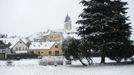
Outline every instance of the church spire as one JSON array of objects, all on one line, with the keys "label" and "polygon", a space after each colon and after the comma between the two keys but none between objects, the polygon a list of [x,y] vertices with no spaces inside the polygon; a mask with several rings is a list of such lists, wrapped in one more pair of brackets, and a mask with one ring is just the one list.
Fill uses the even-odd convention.
[{"label": "church spire", "polygon": [[71,21],[71,19],[69,15],[68,14],[67,12],[67,16],[65,18],[65,22],[67,22]]},{"label": "church spire", "polygon": [[70,31],[72,28],[71,19],[69,15],[68,14],[67,12],[67,16],[65,18],[64,24],[65,22],[64,27],[65,31]]}]

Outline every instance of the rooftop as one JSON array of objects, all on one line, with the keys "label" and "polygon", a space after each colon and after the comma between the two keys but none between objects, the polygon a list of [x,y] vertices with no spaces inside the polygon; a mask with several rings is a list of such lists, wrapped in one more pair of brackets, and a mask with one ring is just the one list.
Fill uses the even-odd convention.
[{"label": "rooftop", "polygon": [[56,43],[54,42],[32,42],[32,43],[29,48],[30,49],[49,49]]}]

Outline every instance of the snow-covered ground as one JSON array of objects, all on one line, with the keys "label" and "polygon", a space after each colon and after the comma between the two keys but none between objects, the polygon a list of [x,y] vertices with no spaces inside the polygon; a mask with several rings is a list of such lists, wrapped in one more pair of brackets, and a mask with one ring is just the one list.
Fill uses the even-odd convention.
[{"label": "snow-covered ground", "polygon": [[[93,58],[94,62],[94,64],[90,66],[85,67],[81,65],[78,61],[73,61],[73,64],[71,65],[59,65],[56,67],[52,65],[50,66],[43,66],[39,65],[39,63],[40,59],[29,59],[15,60],[11,61],[13,62],[13,65],[11,66],[7,66],[7,61],[0,61],[0,75],[134,75],[134,64],[121,65],[117,64],[119,65],[111,64],[99,64],[100,60],[100,58]],[[113,62],[108,59],[105,61],[109,62]]]}]

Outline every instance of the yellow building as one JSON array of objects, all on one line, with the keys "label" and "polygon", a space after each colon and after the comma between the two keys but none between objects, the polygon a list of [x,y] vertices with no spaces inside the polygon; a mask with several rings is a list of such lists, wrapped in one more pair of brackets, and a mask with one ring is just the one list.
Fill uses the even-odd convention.
[{"label": "yellow building", "polygon": [[57,32],[51,31],[48,36],[48,41],[58,41],[63,40],[63,36],[61,32]]},{"label": "yellow building", "polygon": [[44,56],[53,55],[51,56],[56,55],[62,55],[62,46],[61,45],[54,42],[33,42],[30,46],[29,48],[34,52],[32,53],[39,55]]}]

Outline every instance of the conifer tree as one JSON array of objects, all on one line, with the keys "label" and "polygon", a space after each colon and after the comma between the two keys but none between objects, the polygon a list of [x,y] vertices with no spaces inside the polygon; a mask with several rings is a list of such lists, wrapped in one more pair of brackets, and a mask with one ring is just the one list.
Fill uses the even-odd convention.
[{"label": "conifer tree", "polygon": [[[85,38],[86,39],[91,43],[91,47],[93,50],[97,50],[101,52],[101,63],[105,63],[105,57],[107,56],[112,59],[117,61],[123,58],[126,58],[132,55],[132,49],[131,50],[130,47],[132,48],[131,44],[130,36],[131,34],[130,28],[131,29],[130,23],[127,22],[129,17],[126,16],[126,10],[129,8],[125,7],[127,4],[127,2],[123,2],[120,0],[91,0],[85,1],[87,0],[83,0],[79,3],[82,3],[85,8],[84,8],[82,13],[78,16],[82,18],[75,23],[77,23],[81,25],[78,30],[80,36]],[[123,47],[127,45],[127,47]],[[128,52],[127,53],[127,54],[124,53]]]},{"label": "conifer tree", "polygon": [[63,48],[63,54],[67,60],[79,60],[82,64],[82,65],[86,66],[86,65],[82,60],[83,58],[82,53],[79,48],[80,44],[80,41],[77,39],[72,38],[68,38],[64,40],[62,46],[63,44],[62,50]]}]

